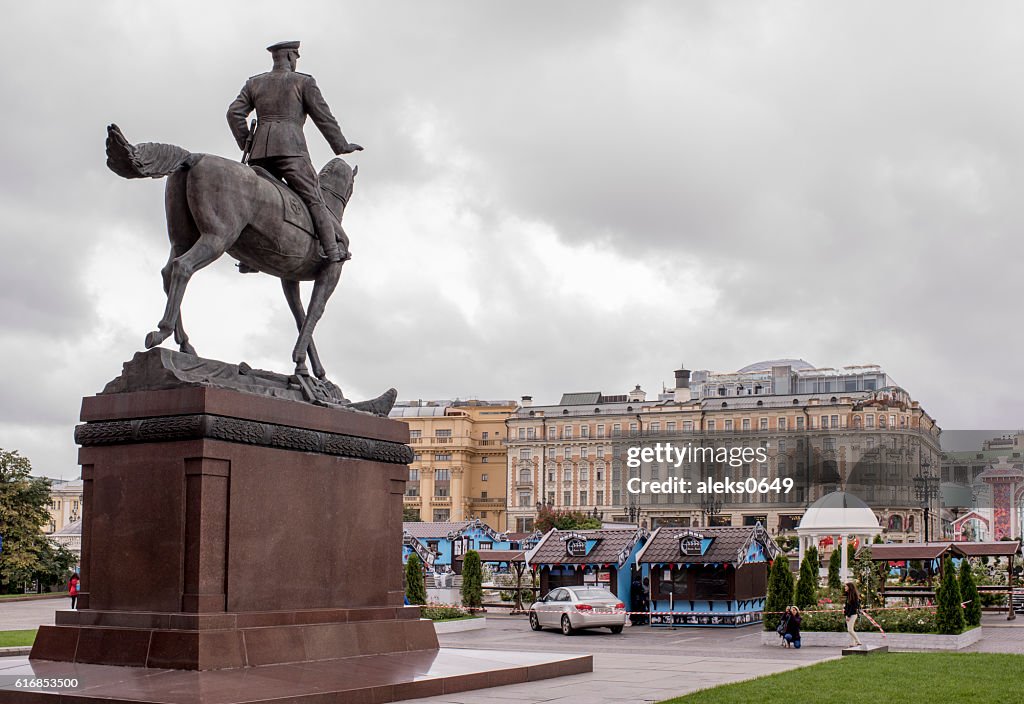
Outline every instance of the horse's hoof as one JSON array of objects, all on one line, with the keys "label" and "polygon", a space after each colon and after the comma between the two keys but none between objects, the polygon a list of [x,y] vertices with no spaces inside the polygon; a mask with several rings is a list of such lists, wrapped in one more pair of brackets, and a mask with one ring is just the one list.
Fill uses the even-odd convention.
[{"label": "horse's hoof", "polygon": [[151,349],[161,344],[170,334],[161,330],[149,332],[145,339],[145,346],[147,349]]},{"label": "horse's hoof", "polygon": [[308,367],[304,364],[297,364],[295,370],[295,374],[300,376],[309,377],[309,371]]}]

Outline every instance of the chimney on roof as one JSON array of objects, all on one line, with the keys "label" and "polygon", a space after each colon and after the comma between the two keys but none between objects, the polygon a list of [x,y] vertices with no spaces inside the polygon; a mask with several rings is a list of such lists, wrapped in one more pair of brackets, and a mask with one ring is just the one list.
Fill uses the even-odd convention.
[{"label": "chimney on roof", "polygon": [[520,402],[521,407],[531,407],[533,402],[532,396],[525,395],[521,397],[521,404]]},{"label": "chimney on roof", "polygon": [[680,369],[675,370],[675,387],[673,396],[673,400],[677,403],[685,403],[691,401],[690,380],[691,371],[687,369],[682,364]]}]

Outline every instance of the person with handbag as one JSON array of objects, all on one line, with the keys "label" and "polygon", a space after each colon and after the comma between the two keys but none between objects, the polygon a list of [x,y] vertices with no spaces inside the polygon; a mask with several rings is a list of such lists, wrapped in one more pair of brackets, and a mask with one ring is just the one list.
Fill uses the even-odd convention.
[{"label": "person with handbag", "polygon": [[856,633],[855,627],[860,608],[860,603],[859,594],[855,585],[853,582],[847,582],[844,586],[845,603],[844,606],[844,614],[847,625],[847,630],[853,641],[850,647],[860,647],[863,645]]},{"label": "person with handbag", "polygon": [[783,637],[786,647],[791,647],[797,649],[801,648],[801,637],[800,628],[802,620],[799,608],[795,606],[792,606],[787,609],[790,613],[786,623],[786,628],[783,633]]}]

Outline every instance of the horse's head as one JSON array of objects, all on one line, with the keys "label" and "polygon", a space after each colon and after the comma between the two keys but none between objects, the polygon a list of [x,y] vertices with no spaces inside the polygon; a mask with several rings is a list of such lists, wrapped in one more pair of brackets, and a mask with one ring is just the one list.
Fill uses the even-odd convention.
[{"label": "horse's head", "polygon": [[328,197],[332,197],[338,201],[336,214],[340,217],[351,196],[354,186],[354,180],[359,167],[352,168],[344,159],[337,157],[328,162],[320,172],[319,179],[321,186]]}]

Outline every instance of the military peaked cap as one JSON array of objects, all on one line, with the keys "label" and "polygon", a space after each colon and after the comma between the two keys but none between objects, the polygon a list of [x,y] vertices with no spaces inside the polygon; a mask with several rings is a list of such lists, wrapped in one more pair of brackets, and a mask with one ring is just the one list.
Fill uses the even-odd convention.
[{"label": "military peaked cap", "polygon": [[283,41],[267,47],[267,51],[272,53],[281,50],[298,50],[300,45],[300,41]]}]

